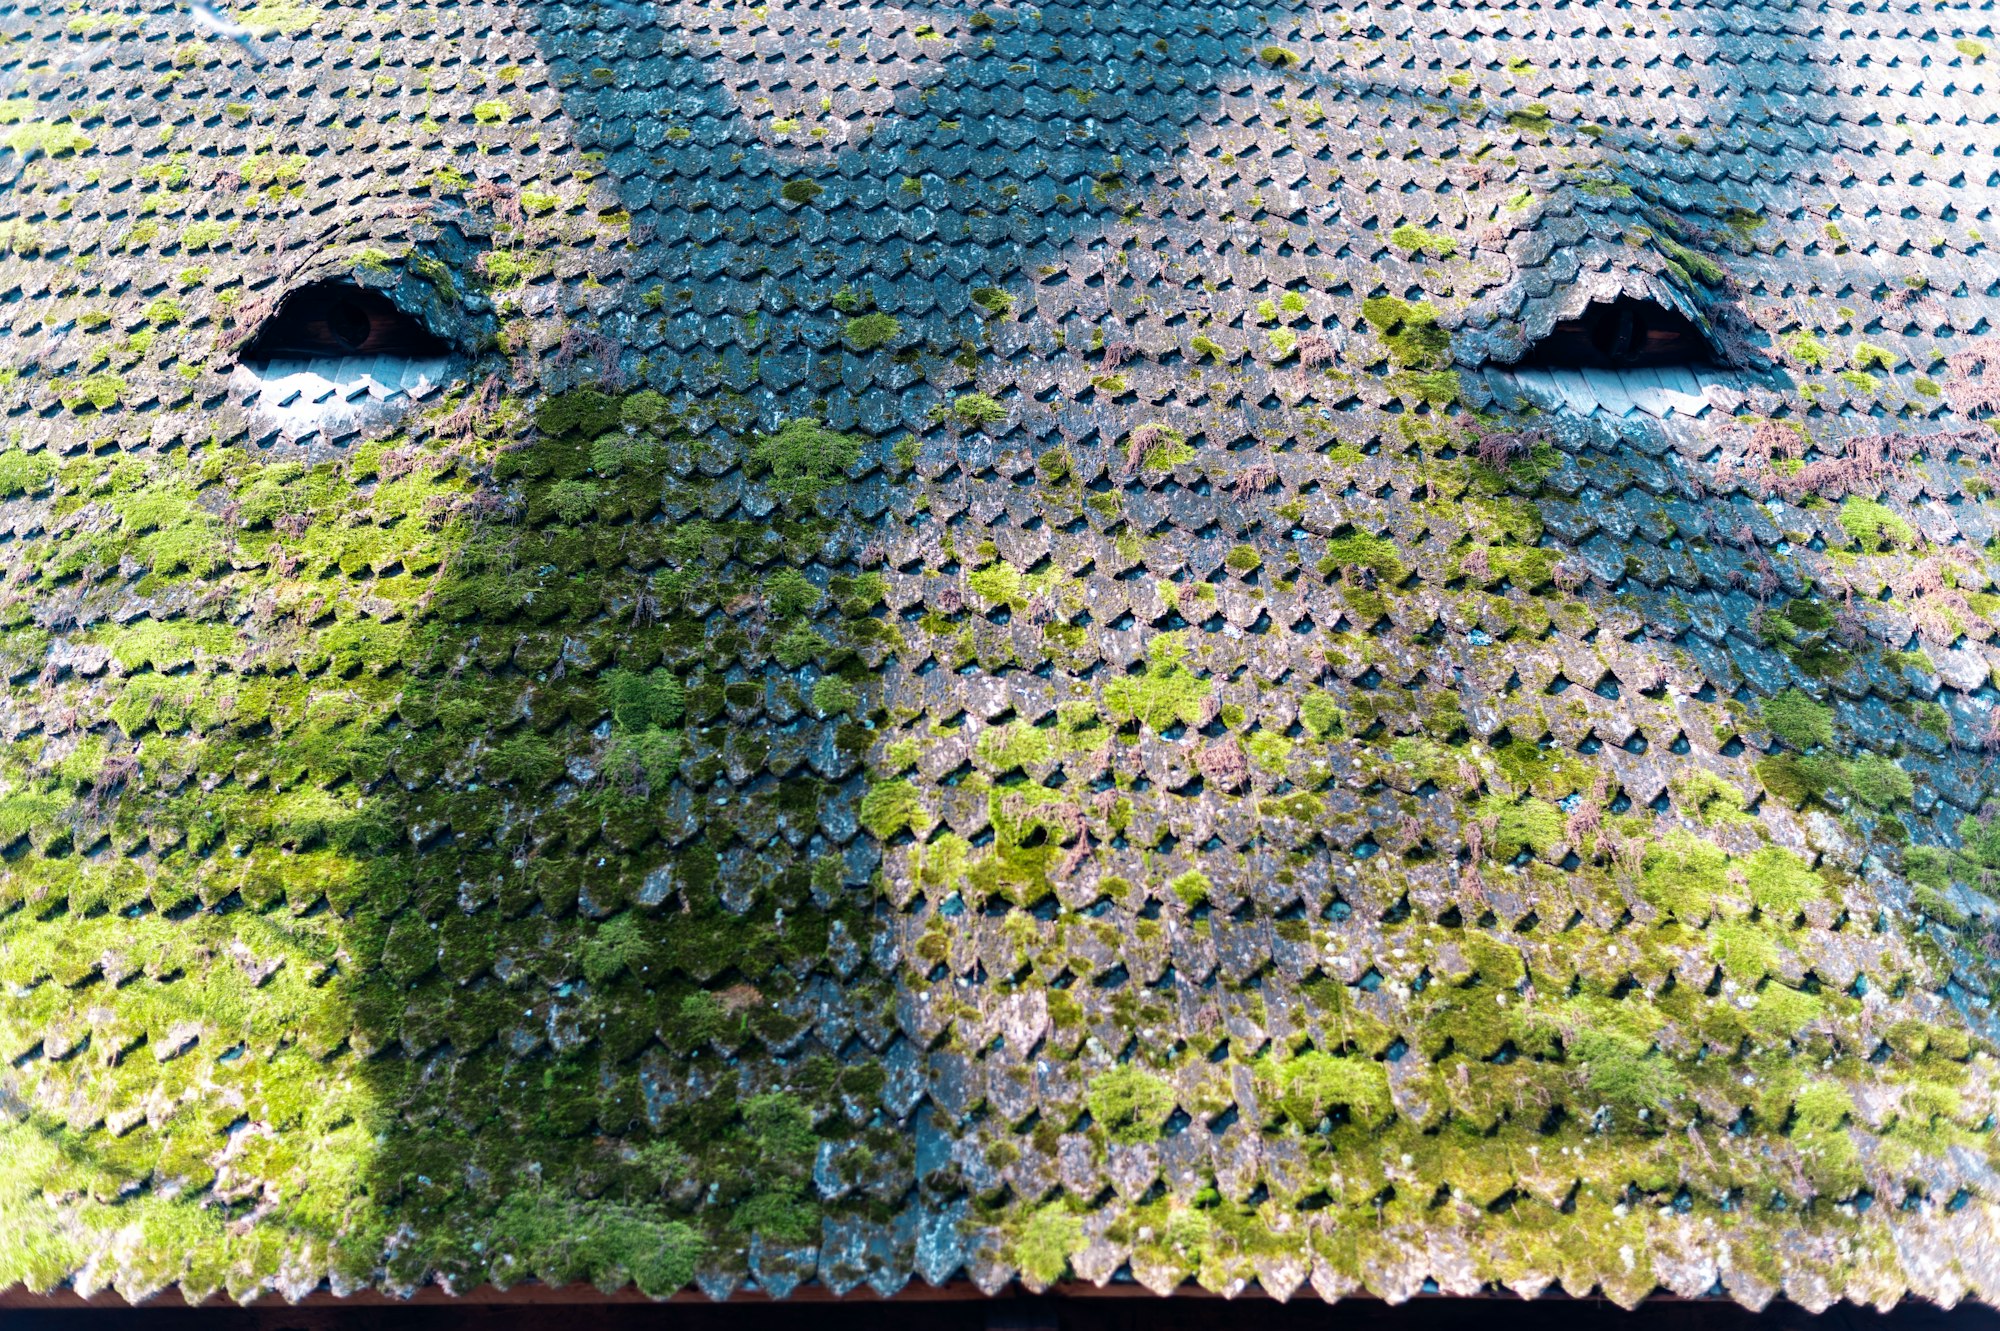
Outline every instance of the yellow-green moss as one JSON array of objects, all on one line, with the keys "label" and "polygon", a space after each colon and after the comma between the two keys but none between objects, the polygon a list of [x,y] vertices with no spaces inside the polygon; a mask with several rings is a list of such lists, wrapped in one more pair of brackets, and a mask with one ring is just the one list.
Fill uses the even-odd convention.
[{"label": "yellow-green moss", "polygon": [[850,348],[858,352],[866,352],[888,345],[901,335],[902,327],[899,321],[887,313],[872,312],[849,319],[843,329],[843,338]]},{"label": "yellow-green moss", "polygon": [[750,451],[751,460],[768,472],[770,489],[793,503],[809,504],[830,486],[844,479],[844,473],[858,461],[862,447],[860,438],[827,430],[816,420],[802,419],[789,422],[775,434],[759,437]]},{"label": "yellow-green moss", "polygon": [[1198,676],[1186,665],[1187,643],[1183,633],[1159,633],[1148,645],[1146,662],[1133,672],[1107,682],[1104,691],[1105,707],[1115,721],[1136,721],[1150,729],[1161,730],[1177,721],[1190,726],[1202,720],[1211,690],[1210,682]]},{"label": "yellow-green moss", "polygon": [[1135,1144],[1155,1140],[1175,1106],[1173,1091],[1167,1082],[1133,1064],[1121,1064],[1098,1074],[1089,1084],[1086,1100],[1095,1126],[1114,1142]]},{"label": "yellow-green moss", "polygon": [[1720,847],[1677,828],[1645,849],[1639,886],[1641,895],[1651,904],[1688,924],[1698,924],[1708,917],[1713,894],[1724,884],[1728,856]]},{"label": "yellow-green moss", "polygon": [[1909,522],[1878,501],[1858,496],[1850,496],[1842,502],[1838,515],[1840,526],[1866,552],[1873,553],[1888,547],[1915,547],[1918,534]]}]

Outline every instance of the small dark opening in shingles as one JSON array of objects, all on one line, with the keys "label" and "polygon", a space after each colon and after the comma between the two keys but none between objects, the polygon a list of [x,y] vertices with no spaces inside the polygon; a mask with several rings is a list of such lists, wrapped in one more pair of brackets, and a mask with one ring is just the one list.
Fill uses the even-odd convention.
[{"label": "small dark opening in shingles", "polygon": [[448,356],[448,345],[380,293],[348,282],[330,281],[307,285],[286,295],[241,354],[243,363],[252,364],[282,359],[323,360],[362,356],[384,356],[417,360]]},{"label": "small dark opening in shingles", "polygon": [[1709,366],[1720,362],[1700,330],[1684,315],[1651,301],[1621,295],[1612,302],[1591,302],[1577,318],[1558,322],[1547,336],[1533,346],[1520,364],[1528,368],[1622,369],[1678,365]]}]

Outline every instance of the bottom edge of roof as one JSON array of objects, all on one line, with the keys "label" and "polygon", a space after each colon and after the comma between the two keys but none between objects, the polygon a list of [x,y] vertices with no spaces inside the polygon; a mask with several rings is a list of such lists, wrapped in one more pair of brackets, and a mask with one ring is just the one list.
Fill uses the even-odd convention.
[{"label": "bottom edge of roof", "polygon": [[[1217,1292],[1190,1280],[1163,1294],[1129,1278],[1099,1283],[1066,1280],[1039,1292],[1013,1281],[991,1293],[961,1276],[936,1286],[917,1278],[886,1296],[865,1283],[840,1292],[814,1279],[781,1296],[747,1287],[718,1300],[692,1285],[669,1295],[650,1295],[629,1284],[609,1292],[589,1284],[554,1286],[531,1280],[503,1288],[489,1283],[456,1292],[433,1282],[403,1293],[372,1286],[338,1293],[325,1283],[295,1299],[267,1289],[241,1301],[222,1291],[190,1300],[177,1284],[133,1301],[108,1288],[85,1295],[66,1285],[39,1292],[20,1286],[0,1289],[0,1310],[63,1309],[322,1307],[341,1308],[440,1306],[682,1305],[783,1307],[837,1304],[1014,1303],[1099,1301],[1120,1299],[1381,1304],[1487,1301],[1604,1305],[1634,1309],[1641,1303],[1733,1305],[1760,1311],[1773,1302],[1788,1302],[1782,1292],[1753,1306],[1723,1290],[1689,1296],[1660,1287],[1632,1302],[1595,1290],[1578,1296],[1553,1283],[1540,1292],[1524,1293],[1493,1283],[1470,1293],[1425,1289],[1407,1297],[1391,1298],[1362,1290],[1325,1299],[1307,1283],[1288,1296],[1275,1296],[1253,1281],[1239,1291]],[[1878,1305],[1838,1298],[1826,1306],[1872,1307],[1884,1313],[1900,1302],[1930,1303],[1914,1291],[1901,1299]],[[1986,1305],[1974,1295],[1964,1304]]]}]

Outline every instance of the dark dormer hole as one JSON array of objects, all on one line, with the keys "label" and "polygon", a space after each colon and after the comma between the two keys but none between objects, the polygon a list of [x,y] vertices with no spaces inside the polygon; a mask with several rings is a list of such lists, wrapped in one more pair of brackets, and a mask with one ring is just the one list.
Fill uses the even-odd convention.
[{"label": "dark dormer hole", "polygon": [[241,359],[247,364],[280,360],[323,360],[365,356],[378,356],[416,360],[440,358],[450,354],[448,345],[380,293],[348,282],[328,281],[302,287],[286,295],[243,352]]},{"label": "dark dormer hole", "polygon": [[1585,368],[1618,369],[1664,366],[1709,366],[1718,361],[1700,330],[1684,315],[1652,301],[1622,295],[1609,303],[1591,302],[1577,318],[1558,322],[1547,336],[1532,347],[1521,365],[1533,368]]}]

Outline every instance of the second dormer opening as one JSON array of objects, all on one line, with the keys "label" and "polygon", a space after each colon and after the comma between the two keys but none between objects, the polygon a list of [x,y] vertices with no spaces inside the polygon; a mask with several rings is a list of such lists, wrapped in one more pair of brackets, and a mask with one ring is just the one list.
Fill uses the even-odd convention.
[{"label": "second dormer opening", "polygon": [[1621,295],[1610,302],[1593,301],[1575,318],[1560,321],[1519,363],[1529,368],[1624,369],[1670,366],[1713,366],[1719,361],[1701,330],[1687,317],[1654,301]]},{"label": "second dormer opening", "polygon": [[287,294],[239,356],[245,365],[276,361],[320,361],[356,357],[383,357],[416,361],[444,358],[451,350],[442,340],[380,293],[348,281],[323,281],[304,286]]}]

